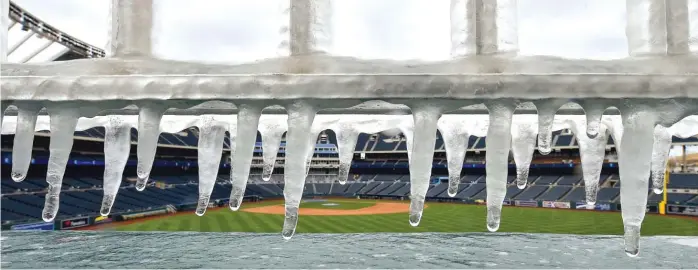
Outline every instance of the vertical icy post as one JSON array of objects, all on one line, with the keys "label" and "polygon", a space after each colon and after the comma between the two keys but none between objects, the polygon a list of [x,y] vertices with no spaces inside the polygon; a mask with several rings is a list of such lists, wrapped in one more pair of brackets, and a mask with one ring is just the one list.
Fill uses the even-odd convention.
[{"label": "vertical icy post", "polygon": [[657,55],[664,55],[667,51],[667,45],[666,0],[626,0],[627,21],[626,26],[626,34],[628,42],[628,48],[630,56]]},{"label": "vertical icy post", "polygon": [[450,7],[451,37],[451,56],[454,58],[477,54],[477,36],[476,7],[479,1],[480,0],[451,0]]},{"label": "vertical icy post", "polygon": [[516,182],[518,188],[523,189],[526,187],[529,173],[530,166],[535,148],[537,133],[537,127],[532,123],[518,122],[511,131],[512,141],[512,150],[516,166],[516,171],[517,175]]},{"label": "vertical icy post", "polygon": [[517,104],[513,101],[509,100],[497,100],[486,103],[489,113],[489,126],[486,138],[486,166],[487,218],[487,227],[489,231],[493,232],[498,230],[500,223],[502,206],[506,191],[509,151],[511,147],[511,131],[512,117]]},{"label": "vertical icy post", "polygon": [[667,49],[667,54],[672,55],[679,55],[688,54],[690,51],[690,34],[689,7],[688,0],[666,0],[666,7]]},{"label": "vertical icy post", "polygon": [[[0,0],[0,13],[1,11],[0,18],[0,63],[7,62],[8,50],[8,35],[10,23],[9,12],[10,0]],[[0,124],[3,122],[0,118]]]},{"label": "vertical icy post", "polygon": [[458,58],[473,55],[514,55],[518,53],[517,5],[517,0],[452,0],[450,8],[451,34],[451,57]]},{"label": "vertical icy post", "polygon": [[566,100],[556,99],[550,99],[534,102],[535,107],[536,106],[538,114],[538,153],[545,155],[549,154],[552,150],[552,129],[555,115],[557,111],[561,106],[567,102]]},{"label": "vertical icy post", "polygon": [[50,141],[49,150],[50,154],[48,164],[46,180],[48,184],[48,190],[45,196],[45,204],[42,213],[42,217],[44,221],[49,222],[55,218],[59,208],[59,198],[64,174],[72,147],[73,143],[73,135],[80,115],[78,107],[73,104],[59,104],[54,107],[49,107],[48,111],[50,118]]},{"label": "vertical icy post", "polygon": [[599,185],[599,180],[605,157],[605,148],[607,140],[607,130],[605,125],[601,125],[600,128],[594,137],[588,137],[588,123],[586,124],[587,128],[585,133],[585,125],[582,123],[573,123],[572,128],[576,135],[577,143],[578,141],[583,174],[583,180],[585,185],[586,203],[593,206],[596,202]]},{"label": "vertical icy post", "polygon": [[155,157],[158,142],[160,134],[160,123],[166,108],[165,106],[150,104],[144,104],[140,106],[139,115],[138,129],[137,166],[137,179],[136,188],[139,192],[145,189],[153,164]]},{"label": "vertical icy post", "polygon": [[199,194],[198,203],[195,214],[202,217],[208,206],[211,194],[215,184],[220,166],[223,147],[223,141],[225,134],[226,128],[220,124],[211,116],[202,116],[200,120],[199,129],[198,154],[199,178]]},{"label": "vertical icy post", "polygon": [[635,104],[628,104],[625,110],[621,110],[624,129],[622,140],[624,145],[633,147],[622,147],[619,152],[619,171],[621,183],[620,192],[620,198],[625,235],[625,253],[630,256],[637,256],[639,252],[640,230],[646,211],[648,191],[648,182],[650,174],[655,125],[657,121],[656,114],[649,108]]},{"label": "vertical icy post", "polygon": [[105,126],[104,151],[105,165],[103,180],[103,189],[104,193],[100,213],[103,217],[109,215],[111,209],[122,181],[124,169],[130,153],[131,126],[124,121],[120,116],[109,116],[108,122]]},{"label": "vertical icy post", "polygon": [[151,39],[152,35],[153,17],[153,0],[111,0],[110,15],[110,38],[106,48],[108,57],[150,57],[152,54],[152,43]]},{"label": "vertical icy post", "polygon": [[437,124],[442,112],[440,108],[434,105],[428,104],[417,104],[411,107],[414,123],[414,127],[413,142],[419,142],[412,144],[412,151],[409,165],[411,189],[410,197],[411,201],[409,219],[410,225],[416,226],[420,223],[424,207],[424,203],[430,180],[436,139]]},{"label": "vertical icy post", "polygon": [[332,44],[332,0],[290,0],[290,24],[288,28],[289,34],[289,48],[291,56],[298,56],[322,54],[326,53]]},{"label": "vertical icy post", "polygon": [[237,116],[237,133],[234,154],[232,158],[231,171],[232,169],[231,178],[232,188],[229,202],[229,206],[233,211],[237,211],[241,205],[244,195],[249,176],[250,170],[261,112],[263,107],[258,105],[240,104]]},{"label": "vertical icy post", "polygon": [[338,151],[339,158],[338,179],[339,183],[343,185],[346,184],[351,167],[352,162],[359,134],[359,132],[355,130],[349,125],[341,125],[340,123],[340,127],[334,130],[337,137]]},{"label": "vertical icy post", "polygon": [[18,112],[16,123],[16,128],[12,153],[12,168],[11,177],[15,182],[23,181],[26,177],[31,161],[34,136],[38,114],[40,108],[38,105],[28,104],[22,104],[17,106]]},{"label": "vertical icy post", "polygon": [[659,125],[657,125],[654,130],[654,142],[652,152],[651,175],[653,191],[657,194],[661,194],[663,190],[664,177],[667,163],[672,141],[672,136],[666,127]]},{"label": "vertical icy post", "polygon": [[313,146],[307,138],[312,135],[311,129],[317,110],[312,105],[302,101],[298,101],[285,106],[288,113],[288,126],[286,150],[286,161],[284,174],[285,180],[284,194],[285,202],[285,218],[282,232],[282,236],[286,239],[290,239],[295,232],[298,219],[298,212],[306,177],[307,153]]},{"label": "vertical icy post", "polygon": [[262,179],[265,181],[269,181],[272,175],[276,161],[282,136],[287,129],[287,127],[281,123],[275,122],[270,120],[269,122],[261,122],[259,130],[262,138],[263,162],[263,168]]}]

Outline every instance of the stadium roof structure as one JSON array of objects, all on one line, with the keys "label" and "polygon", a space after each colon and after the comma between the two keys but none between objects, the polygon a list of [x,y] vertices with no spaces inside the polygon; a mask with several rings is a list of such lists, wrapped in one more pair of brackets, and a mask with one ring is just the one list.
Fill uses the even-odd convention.
[{"label": "stadium roof structure", "polygon": [[8,61],[14,63],[35,63],[70,60],[83,58],[104,57],[105,53],[103,49],[98,48],[72,36],[43,21],[14,3],[10,1],[9,16],[11,20],[8,31]]}]

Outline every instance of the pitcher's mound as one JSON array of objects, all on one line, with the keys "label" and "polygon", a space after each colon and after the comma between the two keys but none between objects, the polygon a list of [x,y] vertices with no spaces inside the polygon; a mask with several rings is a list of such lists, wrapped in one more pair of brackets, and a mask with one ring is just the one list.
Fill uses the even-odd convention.
[{"label": "pitcher's mound", "polygon": [[[306,208],[301,207],[299,211],[299,215],[314,216],[330,216],[353,215],[389,214],[398,213],[405,213],[409,211],[409,204],[402,203],[378,202],[375,204],[368,207],[357,209],[328,209]],[[241,209],[241,211],[253,213],[272,214],[285,215],[285,207],[282,205],[271,205],[273,206],[268,206],[249,208]]]}]

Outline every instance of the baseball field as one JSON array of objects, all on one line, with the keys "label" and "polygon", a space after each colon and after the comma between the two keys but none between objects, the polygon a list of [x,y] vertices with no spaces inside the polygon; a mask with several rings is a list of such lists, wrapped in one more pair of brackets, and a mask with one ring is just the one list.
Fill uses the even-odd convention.
[{"label": "baseball field", "polygon": [[[400,201],[339,199],[305,201],[301,205],[297,233],[361,233],[384,232],[486,232],[485,224],[486,210],[484,206],[447,203],[427,203],[421,224],[417,227],[411,227],[408,222],[409,203]],[[90,228],[99,230],[142,231],[190,231],[213,232],[258,232],[277,233],[281,231],[284,217],[283,201],[267,201],[254,203],[245,203],[239,211],[234,212],[226,208],[213,208],[208,210],[204,216],[200,217],[191,212],[181,212],[166,216],[160,216],[108,224]],[[619,235],[623,233],[621,214],[617,212],[610,212],[517,207],[505,207],[499,232],[550,233]],[[652,215],[647,214],[642,227],[642,235],[698,235],[698,219],[684,217]]]}]

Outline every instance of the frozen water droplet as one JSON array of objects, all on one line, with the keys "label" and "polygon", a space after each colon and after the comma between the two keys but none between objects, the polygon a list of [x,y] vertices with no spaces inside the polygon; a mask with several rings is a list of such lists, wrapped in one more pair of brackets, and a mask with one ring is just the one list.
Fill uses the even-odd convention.
[{"label": "frozen water droplet", "polygon": [[[237,117],[237,126],[235,144],[233,150],[235,154],[232,158],[231,178],[232,188],[230,197],[230,201],[236,201],[235,205],[239,208],[242,201],[249,178],[256,137],[260,119],[262,107],[249,105],[245,104],[241,104]],[[269,175],[272,174],[270,170]]]},{"label": "frozen water droplet", "polygon": [[350,165],[352,164],[346,163],[340,163],[338,171],[338,179],[339,183],[343,185],[346,184],[347,180],[349,177]]},{"label": "frozen water droplet", "polygon": [[138,178],[136,183],[135,187],[137,191],[143,191],[145,189],[148,178]]},{"label": "frozen water droplet", "polygon": [[517,173],[516,184],[519,189],[524,189],[527,185],[529,170],[529,168],[517,168]]},{"label": "frozen water droplet", "polygon": [[623,228],[625,229],[624,236],[624,247],[626,255],[631,257],[635,257],[639,255],[640,237],[640,226],[627,225]]},{"label": "frozen water droplet", "polygon": [[26,178],[26,174],[25,174],[18,172],[12,172],[11,175],[12,180],[16,182],[20,182],[24,180]]},{"label": "frozen water droplet", "polygon": [[653,192],[656,194],[661,194],[663,193],[663,189],[659,188],[653,188]]},{"label": "frozen water droplet", "polygon": [[298,211],[299,211],[298,207],[286,205],[285,210],[285,217],[283,226],[282,233],[283,238],[287,240],[291,239],[295,232],[298,220]]},{"label": "frozen water droplet", "polygon": [[598,121],[594,121],[587,124],[587,129],[586,131],[588,138],[592,139],[596,138],[597,135],[598,137],[599,131],[599,127],[600,123]]},{"label": "frozen water droplet", "polygon": [[340,184],[344,185],[349,177],[352,162],[359,134],[357,131],[353,130],[351,126],[345,125],[340,125],[340,127],[334,130],[336,134],[338,147],[339,162],[338,175],[338,179]]},{"label": "frozen water droplet", "polygon": [[201,194],[199,197],[196,210],[195,213],[199,216],[203,216],[207,210],[210,197],[210,194]]},{"label": "frozen water droplet", "polygon": [[652,151],[651,172],[651,178],[653,191],[657,194],[661,194],[663,192],[665,177],[666,167],[672,142],[672,134],[670,134],[668,129],[660,125],[657,125],[654,130],[654,139]]},{"label": "frozen water droplet", "polygon": [[597,199],[599,186],[598,185],[598,176],[596,176],[596,180],[594,181],[586,181],[589,183],[585,183],[585,191],[586,201],[588,205],[593,205],[596,203]]},{"label": "frozen water droplet", "polygon": [[271,173],[265,174],[267,173],[263,174],[262,179],[264,181],[269,181],[271,178],[272,173],[271,175]]},{"label": "frozen water droplet", "polygon": [[53,221],[56,216],[58,212],[59,202],[59,195],[57,194],[53,195],[49,193],[50,194],[46,194],[44,207],[42,213],[42,219],[47,222],[49,222]]},{"label": "frozen water droplet", "polygon": [[492,206],[488,206],[487,209],[487,218],[486,222],[487,228],[490,232],[494,232],[498,231],[500,225],[501,213],[501,207]]},{"label": "frozen water droplet", "polygon": [[455,177],[455,179],[451,179],[451,177],[449,177],[448,190],[448,194],[450,197],[454,197],[458,192],[460,179],[459,177]]},{"label": "frozen water droplet", "polygon": [[115,196],[106,194],[103,197],[100,213],[103,216],[108,216],[109,214],[115,199]]},{"label": "frozen water droplet", "polygon": [[424,206],[424,199],[417,198],[413,198],[411,201],[409,212],[409,221],[410,225],[414,227],[418,226],[421,220],[423,212]]},{"label": "frozen water droplet", "polygon": [[591,201],[587,199],[586,204],[590,206],[594,206],[596,203],[595,199],[594,201]]},{"label": "frozen water droplet", "polygon": [[229,206],[231,210],[236,211],[239,209],[242,203],[242,200],[244,196],[245,190],[237,186],[233,186],[232,188],[230,197],[229,202]]}]

